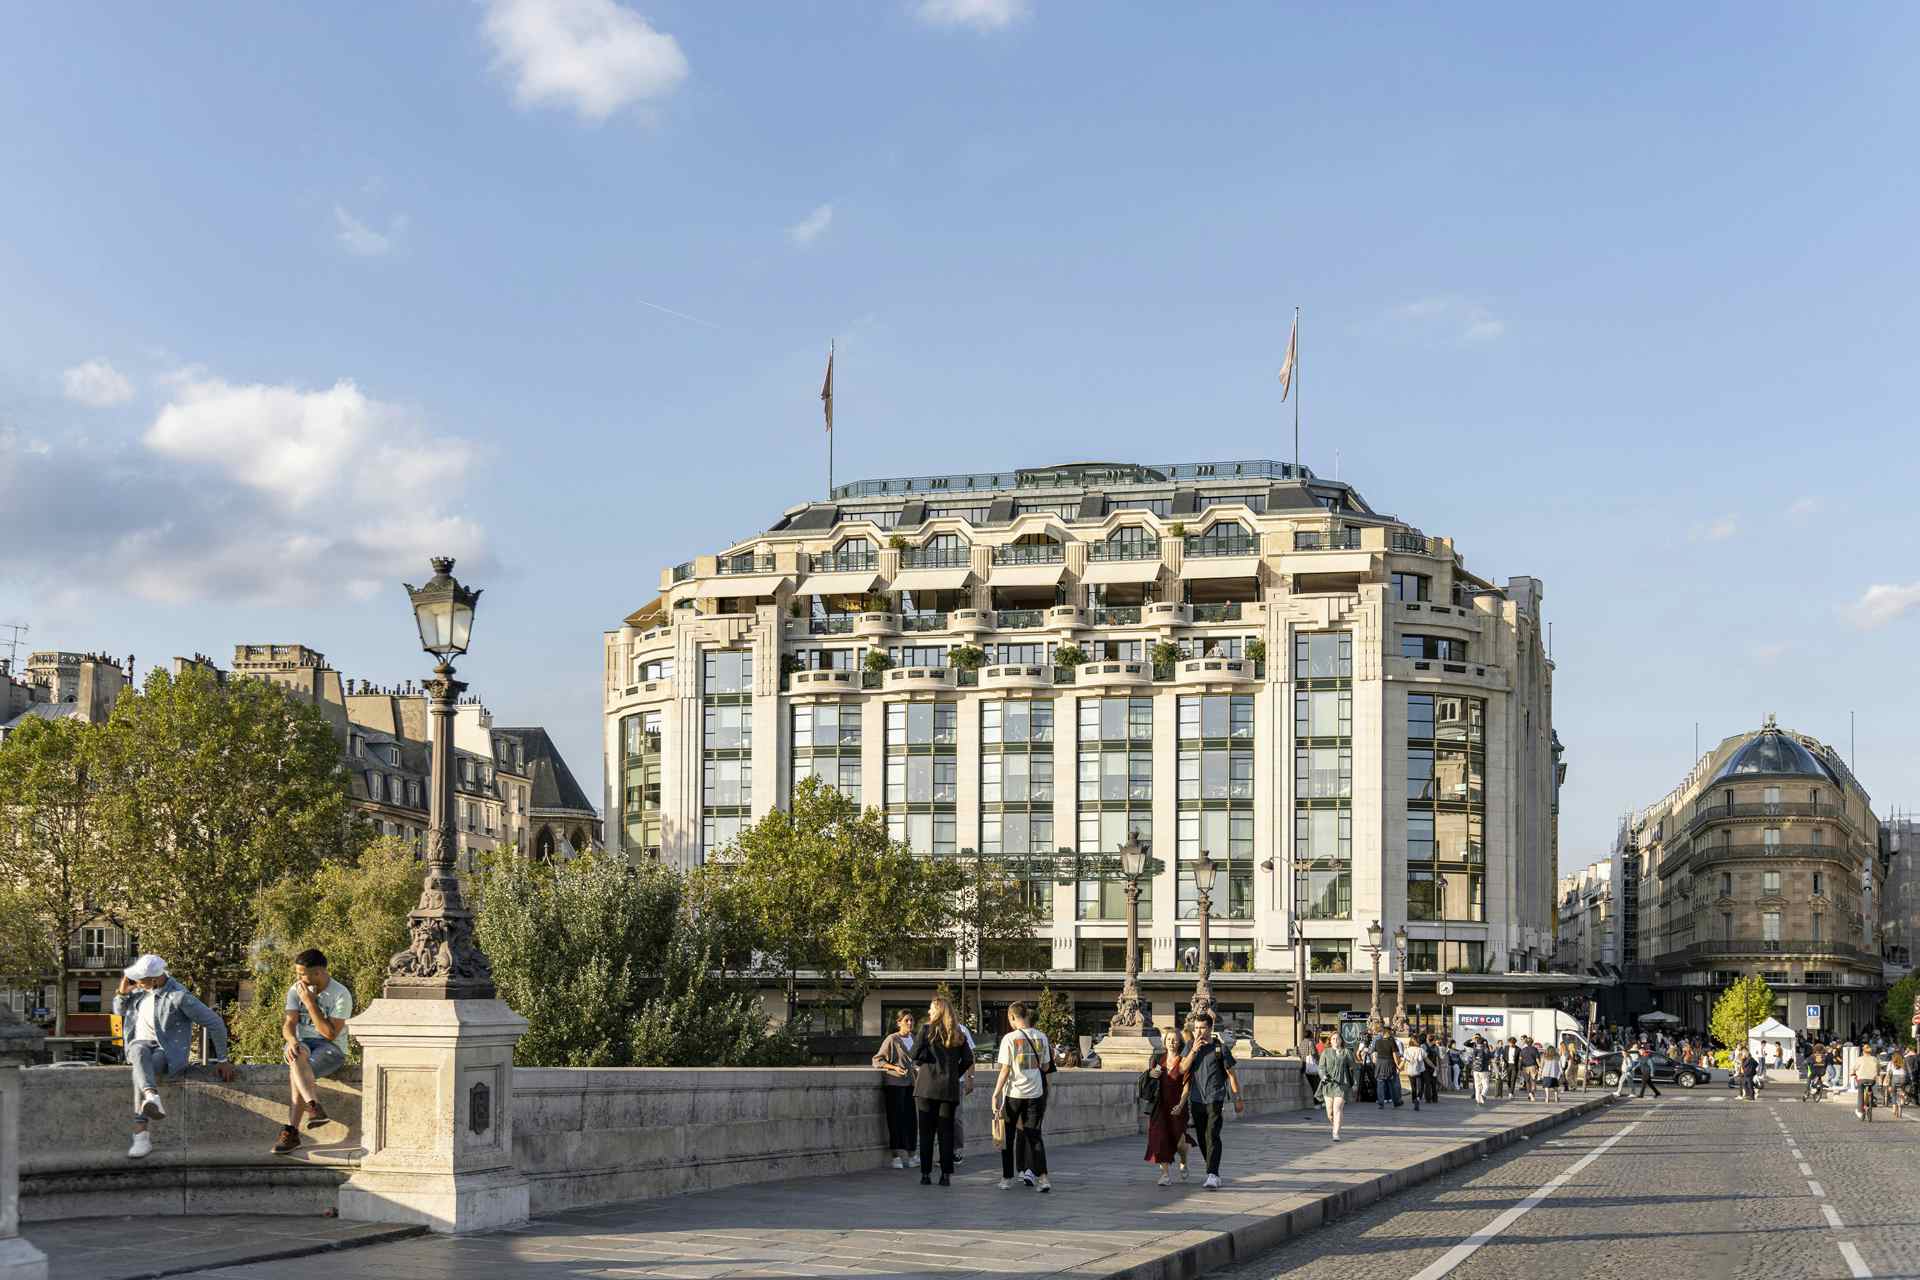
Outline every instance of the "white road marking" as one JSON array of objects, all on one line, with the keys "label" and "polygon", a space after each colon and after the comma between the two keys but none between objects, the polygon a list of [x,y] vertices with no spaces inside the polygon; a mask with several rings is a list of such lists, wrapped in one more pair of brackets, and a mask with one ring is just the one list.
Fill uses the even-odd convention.
[{"label": "white road marking", "polygon": [[[1640,1121],[1635,1121],[1621,1130],[1514,1206],[1498,1215],[1490,1222],[1413,1276],[1409,1280],[1441,1280],[1480,1248],[1490,1242],[1608,1150],[1639,1127]],[[1665,1104],[1661,1103],[1650,1109],[1649,1114]]]},{"label": "white road marking", "polygon": [[1808,1180],[1808,1186],[1811,1194],[1817,1198],[1824,1198],[1824,1189],[1818,1181]]},{"label": "white road marking", "polygon": [[1790,1146],[1790,1153],[1796,1161],[1804,1159],[1800,1150],[1796,1147]]},{"label": "white road marking", "polygon": [[1810,1177],[1812,1172],[1810,1164],[1802,1161],[1798,1165],[1799,1170],[1803,1177]]},{"label": "white road marking", "polygon": [[1850,1270],[1851,1276],[1859,1280],[1870,1280],[1873,1274],[1866,1265],[1856,1246],[1850,1242],[1840,1242],[1838,1246]]},{"label": "white road marking", "polygon": [[1843,1229],[1844,1225],[1839,1215],[1830,1203],[1823,1201],[1820,1206],[1829,1225],[1832,1229],[1839,1230]]}]

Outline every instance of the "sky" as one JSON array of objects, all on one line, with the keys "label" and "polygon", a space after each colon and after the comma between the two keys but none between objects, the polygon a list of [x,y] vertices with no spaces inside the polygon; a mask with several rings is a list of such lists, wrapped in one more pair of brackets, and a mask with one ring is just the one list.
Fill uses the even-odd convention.
[{"label": "sky", "polygon": [[863,4],[424,0],[410,5],[39,5],[9,16],[0,63],[0,623],[27,623],[26,648],[104,650],[150,664],[245,642],[305,642],[351,678],[393,683],[425,673],[401,589],[442,552],[485,594],[463,676],[506,724],[545,723],[590,792],[599,778],[601,634],[654,594],[661,569],[755,533],[827,486],[818,390],[828,342],[837,342],[836,480],[1095,460],[1198,461],[1290,456],[1292,417],[1275,377],[1298,305],[1303,461],[1430,534],[1451,535],[1476,573],[1543,578],[1568,776],[1561,813],[1563,866],[1604,855],[1621,814],[1663,796],[1702,750],[1766,717],[1850,749],[1878,810],[1920,804],[1920,760],[1898,726],[1920,718],[1915,352],[1920,346],[1919,8],[1900,5],[1633,5],[1592,11],[1534,6],[1155,6],[1058,0],[867,0]]}]

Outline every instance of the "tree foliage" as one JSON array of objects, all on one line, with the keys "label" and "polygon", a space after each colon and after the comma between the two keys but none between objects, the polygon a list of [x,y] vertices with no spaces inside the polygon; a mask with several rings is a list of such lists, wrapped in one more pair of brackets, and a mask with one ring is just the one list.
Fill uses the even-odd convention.
[{"label": "tree foliage", "polygon": [[718,909],[747,927],[766,965],[790,978],[801,969],[818,971],[824,988],[858,1004],[871,986],[879,960],[946,932],[950,919],[950,869],[916,856],[908,845],[890,840],[884,816],[875,808],[863,812],[836,790],[809,776],[795,789],[790,809],[775,810],[741,832],[722,860],[704,870],[705,889]]},{"label": "tree foliage", "polygon": [[278,1060],[286,990],[292,980],[294,955],[315,946],[328,956],[330,978],[351,990],[358,1010],[379,997],[390,957],[408,945],[407,917],[421,896],[422,870],[411,843],[393,836],[373,840],[353,862],[328,861],[316,873],[287,876],[255,894],[256,941],[250,958],[256,1001],[238,1011],[230,1026],[235,1053],[245,1060]]},{"label": "tree foliage", "polygon": [[1749,1030],[1769,1017],[1774,1005],[1774,992],[1759,975],[1748,975],[1735,981],[1717,1000],[1710,1019],[1710,1031],[1731,1051],[1746,1044]]},{"label": "tree foliage", "polygon": [[1001,858],[975,854],[942,866],[952,920],[959,934],[964,959],[969,959],[975,972],[975,992],[967,1007],[979,1018],[983,999],[983,971],[988,963],[1020,944],[1032,943],[1045,917],[1020,866]]},{"label": "tree foliage", "polygon": [[143,688],[122,695],[101,739],[104,761],[99,810],[122,880],[125,917],[146,948],[167,956],[170,969],[188,986],[206,995],[216,975],[242,968],[252,938],[256,894],[287,876],[313,876],[331,859],[354,859],[370,833],[354,820],[337,738],[319,711],[265,680],[241,679],[222,685],[210,674],[192,667],[177,677],[156,669]]},{"label": "tree foliage", "polygon": [[1054,1046],[1063,1047],[1077,1044],[1075,1010],[1071,995],[1053,990],[1050,986],[1042,989],[1035,1008],[1035,1024]]},{"label": "tree foliage", "polygon": [[1910,974],[1891,985],[1883,1004],[1882,1017],[1893,1029],[1897,1038],[1903,1041],[1912,1040],[1916,997],[1920,997],[1920,974]]}]

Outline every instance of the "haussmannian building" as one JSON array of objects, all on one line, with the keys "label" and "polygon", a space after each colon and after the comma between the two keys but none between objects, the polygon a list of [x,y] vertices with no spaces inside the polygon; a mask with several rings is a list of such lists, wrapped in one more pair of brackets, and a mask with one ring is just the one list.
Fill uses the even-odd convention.
[{"label": "haussmannian building", "polygon": [[1844,1036],[1872,1024],[1878,1015],[1883,983],[1879,904],[1883,882],[1879,826],[1867,794],[1836,750],[1812,737],[1782,729],[1770,715],[1761,729],[1729,737],[1700,759],[1675,791],[1635,816],[1628,841],[1638,854],[1637,958],[1650,969],[1656,1006],[1679,1017],[1686,1028],[1706,1032],[1714,1002],[1737,978],[1759,973],[1775,991],[1774,1017],[1796,1030],[1808,1030],[1809,1006],[1819,1007],[1819,1030]]},{"label": "haussmannian building", "polygon": [[[1452,970],[1461,999],[1536,1004],[1579,985],[1547,970],[1553,955],[1557,789],[1562,776],[1537,578],[1496,583],[1470,572],[1451,542],[1372,508],[1354,488],[1282,462],[1157,465],[1100,464],[858,482],[790,508],[758,535],[661,571],[657,593],[604,637],[609,846],[685,868],[721,857],[740,828],[786,802],[798,779],[815,776],[886,816],[894,834],[931,858],[986,854],[1020,864],[1051,923],[1030,949],[988,960],[988,1004],[1049,985],[1073,992],[1087,1031],[1109,1016],[1124,962],[1125,905],[1114,854],[1137,831],[1157,860],[1142,902],[1143,990],[1161,1021],[1185,1009],[1199,955],[1193,864],[1204,850],[1220,867],[1210,916],[1215,995],[1223,1013],[1265,1043],[1292,1044],[1290,925],[1298,921],[1311,952],[1310,1006],[1321,1020],[1366,1005],[1366,926],[1407,927],[1409,1004],[1437,1017],[1436,978]],[[959,973],[953,947],[931,939],[863,1010],[814,1010],[815,1027],[876,1032],[884,1011]],[[1384,1004],[1391,1010],[1394,958],[1383,958]]]}]

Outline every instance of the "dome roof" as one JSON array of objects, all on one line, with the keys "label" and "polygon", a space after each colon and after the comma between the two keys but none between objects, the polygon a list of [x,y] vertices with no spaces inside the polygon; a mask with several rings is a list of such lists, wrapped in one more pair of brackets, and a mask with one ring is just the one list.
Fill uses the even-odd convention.
[{"label": "dome roof", "polygon": [[1770,716],[1767,725],[1733,753],[1715,774],[1712,781],[1716,782],[1740,776],[1808,776],[1827,781],[1839,782],[1832,771],[1810,750],[1797,740],[1779,730]]}]

